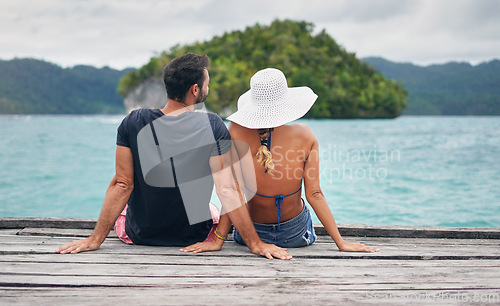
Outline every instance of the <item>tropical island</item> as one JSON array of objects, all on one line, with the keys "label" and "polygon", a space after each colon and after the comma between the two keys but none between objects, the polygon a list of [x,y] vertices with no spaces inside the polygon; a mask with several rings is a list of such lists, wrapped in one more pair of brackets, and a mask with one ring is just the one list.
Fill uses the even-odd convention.
[{"label": "tropical island", "polygon": [[[181,46],[177,45],[153,58],[147,64],[123,77],[119,84],[119,92],[125,99],[125,103],[129,108],[142,107],[142,101],[127,101],[127,96],[131,94],[138,97],[144,97],[150,91],[161,90],[159,86],[162,74],[163,67],[172,59],[182,54],[189,52],[208,55],[211,61],[210,72],[211,77],[210,94],[206,101],[207,108],[224,116],[236,111],[236,103],[239,96],[248,90],[250,77],[258,70],[268,67],[281,69],[287,77],[289,86],[310,86],[319,97],[312,109],[307,113],[306,118],[393,118],[399,116],[406,105],[406,91],[401,83],[386,78],[369,65],[356,58],[355,54],[347,52],[340,46],[323,30],[314,36],[314,24],[303,21],[277,20],[268,26],[255,25],[248,27],[243,31],[235,31],[215,37],[208,41]],[[139,92],[131,93],[139,87]],[[155,97],[165,97],[159,93]]]}]

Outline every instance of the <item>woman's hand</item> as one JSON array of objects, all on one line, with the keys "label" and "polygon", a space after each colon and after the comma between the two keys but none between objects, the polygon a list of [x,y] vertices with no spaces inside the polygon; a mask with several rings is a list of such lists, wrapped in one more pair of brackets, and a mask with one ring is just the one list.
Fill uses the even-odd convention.
[{"label": "woman's hand", "polygon": [[189,246],[180,249],[181,252],[190,252],[197,253],[209,251],[217,251],[221,250],[224,241],[215,237],[214,236],[214,240],[210,241],[199,242]]},{"label": "woman's hand", "polygon": [[373,247],[366,246],[360,243],[356,243],[343,241],[342,243],[338,245],[339,250],[345,252],[378,252],[379,250]]}]

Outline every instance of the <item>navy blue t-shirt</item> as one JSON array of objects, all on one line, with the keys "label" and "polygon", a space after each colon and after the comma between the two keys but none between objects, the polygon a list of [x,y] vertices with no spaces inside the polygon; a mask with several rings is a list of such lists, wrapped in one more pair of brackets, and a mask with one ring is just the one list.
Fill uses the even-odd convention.
[{"label": "navy blue t-shirt", "polygon": [[[202,112],[184,112],[177,116],[166,116],[158,109],[140,109],[133,111],[124,118],[118,129],[116,145],[131,148],[134,164],[134,187],[129,199],[125,225],[125,231],[134,244],[170,246],[184,246],[202,241],[206,238],[213,224],[208,204],[210,200],[213,186],[209,164],[209,157],[226,153],[230,147],[230,135],[222,119],[217,114]],[[198,206],[189,208],[186,201],[196,201]],[[198,216],[193,218],[193,210]],[[207,217],[201,219],[200,215]],[[193,199],[194,194],[197,198]]]}]

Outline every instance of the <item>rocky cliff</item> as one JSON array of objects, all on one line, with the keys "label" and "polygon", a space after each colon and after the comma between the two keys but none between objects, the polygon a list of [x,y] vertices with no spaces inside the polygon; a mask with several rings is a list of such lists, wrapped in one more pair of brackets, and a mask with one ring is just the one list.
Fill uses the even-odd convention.
[{"label": "rocky cliff", "polygon": [[125,108],[127,113],[130,113],[132,110],[140,108],[163,108],[167,101],[167,96],[163,81],[158,78],[149,78],[133,89],[125,96],[124,101]]},{"label": "rocky cliff", "polygon": [[[163,108],[167,101],[167,96],[163,81],[158,78],[149,78],[133,89],[125,96],[124,103],[127,114],[136,109],[143,108]],[[225,107],[220,110],[219,115],[224,119],[234,112],[230,107]],[[206,110],[210,112],[215,112],[207,106]]]}]

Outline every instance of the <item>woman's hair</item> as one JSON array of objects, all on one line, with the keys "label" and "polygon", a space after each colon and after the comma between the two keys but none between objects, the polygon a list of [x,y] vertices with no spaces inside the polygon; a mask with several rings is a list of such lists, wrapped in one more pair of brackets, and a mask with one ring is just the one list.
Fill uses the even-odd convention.
[{"label": "woman's hair", "polygon": [[274,163],[272,159],[272,155],[265,144],[263,144],[264,139],[267,143],[269,135],[270,135],[269,128],[266,129],[259,129],[259,133],[261,144],[256,154],[256,156],[258,164],[266,168],[269,173],[274,176],[273,172],[274,168]]}]

